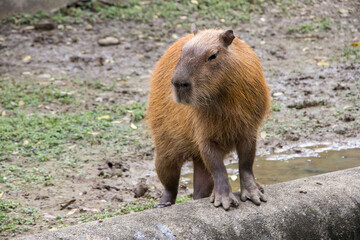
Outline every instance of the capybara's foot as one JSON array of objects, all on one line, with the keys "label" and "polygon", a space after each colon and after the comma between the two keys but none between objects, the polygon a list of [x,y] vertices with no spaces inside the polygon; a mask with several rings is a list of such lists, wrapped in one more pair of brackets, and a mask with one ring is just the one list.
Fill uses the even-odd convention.
[{"label": "capybara's foot", "polygon": [[214,206],[217,207],[222,206],[225,210],[229,210],[231,205],[234,206],[238,206],[239,202],[238,200],[232,192],[223,193],[221,194],[214,190],[210,197],[211,204],[212,203],[214,203]]},{"label": "capybara's foot", "polygon": [[173,204],[175,204],[176,196],[177,196],[177,192],[175,191],[170,191],[165,189],[163,194],[161,198],[159,203],[154,205],[154,208],[162,208],[170,206]]},{"label": "capybara's foot", "polygon": [[265,196],[264,195],[264,190],[262,186],[261,186],[253,180],[252,179],[250,180],[244,182],[246,183],[242,183],[241,190],[240,198],[243,202],[247,200],[248,199],[250,200],[257,205],[261,205],[261,201],[265,202],[267,201]]}]

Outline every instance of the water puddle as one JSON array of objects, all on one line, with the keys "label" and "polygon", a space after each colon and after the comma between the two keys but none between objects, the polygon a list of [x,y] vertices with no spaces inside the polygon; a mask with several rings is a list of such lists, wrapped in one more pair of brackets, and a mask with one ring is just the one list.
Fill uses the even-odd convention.
[{"label": "water puddle", "polygon": [[[329,145],[305,145],[297,148],[282,149],[268,155],[257,155],[254,165],[254,171],[257,181],[263,185],[273,184],[311,176],[329,172],[360,166],[360,147],[347,149],[344,147],[338,147],[334,151],[334,146],[330,147]],[[238,172],[238,162],[236,154],[234,152],[225,162],[227,169],[230,183],[232,187],[233,191],[238,191],[240,187]],[[192,165],[190,164],[184,167],[181,183],[192,189],[193,173]]]}]

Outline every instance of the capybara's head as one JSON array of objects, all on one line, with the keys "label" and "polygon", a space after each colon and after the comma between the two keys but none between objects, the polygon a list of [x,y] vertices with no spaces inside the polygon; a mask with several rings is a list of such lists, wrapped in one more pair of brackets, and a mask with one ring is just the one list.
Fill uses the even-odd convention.
[{"label": "capybara's head", "polygon": [[195,28],[194,33],[194,37],[185,43],[182,49],[181,55],[174,71],[171,81],[174,99],[175,102],[198,107],[209,107],[219,99],[222,95],[226,94],[226,88],[232,83],[228,81],[234,60],[231,56],[229,49],[235,37],[232,30],[223,31],[219,30],[206,30],[198,32]]}]

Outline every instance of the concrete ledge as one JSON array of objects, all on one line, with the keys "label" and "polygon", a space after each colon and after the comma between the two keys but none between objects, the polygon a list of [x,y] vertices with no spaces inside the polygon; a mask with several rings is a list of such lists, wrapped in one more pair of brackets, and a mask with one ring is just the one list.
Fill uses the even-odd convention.
[{"label": "concrete ledge", "polygon": [[249,202],[241,203],[239,207],[226,212],[220,208],[215,208],[209,203],[209,199],[188,202],[163,209],[155,209],[143,212],[115,217],[99,222],[91,222],[37,235],[23,237],[18,239],[60,239],[64,240],[85,239],[101,240],[110,239],[360,239],[360,167],[268,186],[266,186],[268,201],[260,206],[256,206]]}]

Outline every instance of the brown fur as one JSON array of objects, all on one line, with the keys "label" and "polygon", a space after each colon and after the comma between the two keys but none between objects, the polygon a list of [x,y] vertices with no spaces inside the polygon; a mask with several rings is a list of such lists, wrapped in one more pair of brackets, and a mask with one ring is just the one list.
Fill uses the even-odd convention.
[{"label": "brown fur", "polygon": [[[223,156],[236,148],[249,148],[256,142],[257,131],[269,108],[269,91],[262,72],[262,68],[259,59],[250,47],[236,37],[228,47],[222,40],[221,35],[224,31],[214,30],[199,31],[195,36],[191,34],[180,39],[171,46],[157,63],[151,79],[150,97],[147,115],[151,128],[156,150],[156,169],[159,177],[166,189],[173,189],[178,186],[178,179],[181,167],[186,160],[191,160],[205,164],[206,169],[217,183],[213,167],[206,157],[206,152],[209,151],[209,155],[222,160]],[[184,104],[175,102],[171,82],[173,77],[182,81],[191,81],[191,94],[184,95]],[[215,61],[207,61],[208,57],[216,53],[220,51]],[[213,145],[219,151],[218,157],[212,150]]]}]

